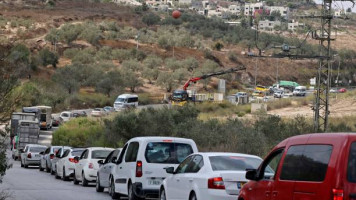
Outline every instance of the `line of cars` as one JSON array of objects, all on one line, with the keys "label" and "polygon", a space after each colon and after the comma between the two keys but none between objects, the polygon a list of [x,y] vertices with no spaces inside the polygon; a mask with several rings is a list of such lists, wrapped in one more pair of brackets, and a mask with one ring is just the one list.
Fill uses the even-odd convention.
[{"label": "line of cars", "polygon": [[[291,199],[300,200],[304,199],[315,200],[323,199],[328,200],[351,200],[356,198],[356,134],[348,133],[332,134],[309,134],[291,137],[279,143],[264,160],[256,156],[236,153],[199,153],[194,141],[189,139],[166,137],[140,137],[129,140],[122,149],[98,148],[87,148],[83,149],[69,148],[62,153],[58,150],[56,156],[59,160],[55,162],[56,168],[56,178],[67,180],[72,175],[74,184],[81,184],[85,186],[92,182],[96,182],[96,192],[103,192],[106,187],[112,199],[118,199],[122,196],[128,196],[128,200],[134,200],[157,197],[161,200],[206,200],[210,199],[229,200],[250,200],[271,199],[278,200]],[[66,169],[66,162],[70,163]]]}]

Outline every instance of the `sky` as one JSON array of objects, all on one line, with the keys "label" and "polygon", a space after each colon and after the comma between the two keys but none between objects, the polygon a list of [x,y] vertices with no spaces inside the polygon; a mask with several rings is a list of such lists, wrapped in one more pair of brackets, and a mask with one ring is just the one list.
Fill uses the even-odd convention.
[{"label": "sky", "polygon": [[[333,6],[335,9],[339,9],[343,7],[346,11],[346,9],[351,7],[353,12],[356,12],[356,4],[352,9],[352,5],[354,5],[350,2],[346,1],[345,2],[339,1],[334,1]],[[321,4],[322,2],[322,0],[314,0],[316,3]],[[355,4],[356,2],[356,0],[355,0]]]}]

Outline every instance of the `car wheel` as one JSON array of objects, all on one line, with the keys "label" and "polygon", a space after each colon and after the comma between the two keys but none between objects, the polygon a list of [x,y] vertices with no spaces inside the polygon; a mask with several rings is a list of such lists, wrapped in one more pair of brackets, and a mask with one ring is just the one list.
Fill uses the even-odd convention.
[{"label": "car wheel", "polygon": [[190,196],[189,200],[197,200],[197,199],[196,195],[193,191]]},{"label": "car wheel", "polygon": [[165,191],[163,188],[160,193],[160,198],[158,199],[162,200],[166,200],[166,196]]},{"label": "car wheel", "polygon": [[88,186],[88,182],[85,177],[84,172],[82,172],[82,186],[84,187]]},{"label": "car wheel", "polygon": [[55,172],[52,167],[51,167],[50,171],[51,175],[55,175]]},{"label": "car wheel", "polygon": [[39,171],[44,171],[44,167],[43,169],[41,163],[39,166]]},{"label": "car wheel", "polygon": [[109,191],[109,195],[110,195],[112,199],[120,199],[120,197],[119,193],[116,193],[115,191],[115,187],[114,180],[112,179],[110,184]]},{"label": "car wheel", "polygon": [[58,170],[56,168],[55,175],[55,179],[60,179],[59,175],[58,174]]},{"label": "car wheel", "polygon": [[69,179],[69,177],[67,177],[65,171],[65,167],[63,167],[62,178],[63,181],[68,181]]},{"label": "car wheel", "polygon": [[73,184],[74,183],[76,185],[80,184],[78,183],[80,182],[76,179],[76,175],[74,170]]},{"label": "car wheel", "polygon": [[128,199],[131,200],[139,200],[142,198],[137,197],[134,191],[133,187],[131,183],[129,183],[128,190]]},{"label": "car wheel", "polygon": [[24,166],[22,162],[22,159],[21,161],[21,165],[22,169]]},{"label": "car wheel", "polygon": [[26,162],[22,165],[24,165],[24,168],[28,168],[28,164],[26,164]]},{"label": "car wheel", "polygon": [[98,174],[96,182],[96,191],[99,192],[103,192],[104,190],[104,188],[100,186],[100,180],[99,182],[100,179]]}]

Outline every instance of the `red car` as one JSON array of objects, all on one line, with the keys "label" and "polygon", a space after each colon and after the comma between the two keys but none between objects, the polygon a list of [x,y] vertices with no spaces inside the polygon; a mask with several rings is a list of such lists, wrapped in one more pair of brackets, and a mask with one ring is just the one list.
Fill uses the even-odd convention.
[{"label": "red car", "polygon": [[[245,177],[251,181],[245,184],[241,190],[238,200],[351,200],[356,199],[356,133],[323,133],[321,134],[310,134],[297,136],[289,138],[279,143],[265,159],[257,170],[248,170]],[[274,176],[266,172],[270,167],[275,171]]]},{"label": "red car", "polygon": [[345,88],[341,88],[337,91],[340,93],[344,93],[347,92],[347,89]]}]

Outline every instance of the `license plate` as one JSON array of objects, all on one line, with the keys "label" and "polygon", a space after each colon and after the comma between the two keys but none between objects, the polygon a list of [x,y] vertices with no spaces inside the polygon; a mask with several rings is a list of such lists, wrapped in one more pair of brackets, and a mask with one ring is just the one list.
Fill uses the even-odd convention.
[{"label": "license plate", "polygon": [[40,157],[40,155],[35,155],[35,157]]},{"label": "license plate", "polygon": [[161,183],[161,181],[159,180],[148,180],[148,184],[151,185],[160,185]]}]

